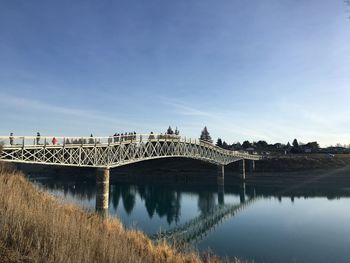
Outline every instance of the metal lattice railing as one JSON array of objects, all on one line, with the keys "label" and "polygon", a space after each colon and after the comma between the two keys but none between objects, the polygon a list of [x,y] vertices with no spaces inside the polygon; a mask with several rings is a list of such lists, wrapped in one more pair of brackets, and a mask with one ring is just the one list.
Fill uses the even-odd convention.
[{"label": "metal lattice railing", "polygon": [[258,160],[262,157],[258,155],[253,155],[246,152],[225,150],[205,141],[172,135],[152,134],[130,134],[132,135],[101,137],[74,137],[34,136],[30,137],[26,136],[0,136],[0,143],[2,146],[2,150],[0,154],[0,160],[10,162],[30,163],[69,166],[96,167],[111,168],[145,160],[172,157],[181,157],[197,159],[217,164],[225,165],[243,159]]}]

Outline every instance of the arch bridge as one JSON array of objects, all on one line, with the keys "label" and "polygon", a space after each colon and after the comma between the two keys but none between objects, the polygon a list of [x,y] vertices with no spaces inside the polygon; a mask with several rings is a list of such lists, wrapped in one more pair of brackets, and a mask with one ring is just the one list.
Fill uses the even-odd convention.
[{"label": "arch bridge", "polygon": [[130,134],[132,135],[101,137],[61,137],[47,136],[43,137],[37,136],[33,137],[27,136],[0,136],[0,142],[2,150],[0,152],[0,161],[19,163],[40,164],[60,166],[87,167],[94,167],[99,168],[96,178],[97,189],[96,204],[96,209],[105,211],[108,207],[109,179],[109,169],[116,167],[147,160],[165,158],[174,158],[178,157],[195,159],[215,164],[221,166],[220,179],[224,180],[224,166],[233,162],[240,161],[240,170],[241,178],[245,180],[245,164],[244,160],[250,160],[251,165],[254,169],[254,161],[262,158],[260,156],[241,151],[234,151],[223,149],[205,141],[183,137],[177,135],[147,134]]}]

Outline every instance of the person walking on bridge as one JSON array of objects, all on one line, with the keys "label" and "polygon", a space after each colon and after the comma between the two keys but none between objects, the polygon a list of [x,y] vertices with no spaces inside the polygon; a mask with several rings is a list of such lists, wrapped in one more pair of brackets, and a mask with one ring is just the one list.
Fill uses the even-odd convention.
[{"label": "person walking on bridge", "polygon": [[52,143],[54,145],[56,145],[57,141],[58,140],[54,137],[53,136]]},{"label": "person walking on bridge", "polygon": [[95,141],[93,137],[93,134],[91,134],[89,139],[88,142],[90,144],[94,144],[94,140]]},{"label": "person walking on bridge", "polygon": [[37,132],[36,140],[36,144],[39,145],[40,141],[40,138],[41,136],[39,132]]},{"label": "person walking on bridge", "polygon": [[13,145],[14,139],[13,133],[11,131],[10,135],[9,140],[11,147]]},{"label": "person walking on bridge", "polygon": [[149,136],[149,140],[153,140],[155,138],[154,135],[153,131],[151,131]]}]

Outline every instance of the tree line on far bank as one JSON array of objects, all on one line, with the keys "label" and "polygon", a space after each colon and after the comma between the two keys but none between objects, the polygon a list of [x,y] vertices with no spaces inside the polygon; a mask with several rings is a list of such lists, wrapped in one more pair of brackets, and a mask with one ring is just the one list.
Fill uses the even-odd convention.
[{"label": "tree line on far bank", "polygon": [[253,151],[261,153],[265,152],[285,153],[283,154],[290,153],[294,154],[307,153],[343,153],[345,154],[350,153],[350,143],[348,146],[344,145],[337,144],[337,145],[324,148],[321,148],[318,142],[316,141],[305,143],[301,143],[296,139],[293,140],[291,145],[289,141],[287,144],[279,143],[270,144],[263,140],[255,141],[251,142],[247,140],[243,141],[243,143],[237,142],[230,144],[227,143],[220,138],[219,137],[215,145],[224,149],[233,150],[244,150]]},{"label": "tree line on far bank", "polygon": [[[296,154],[301,153],[342,153],[346,154],[350,153],[350,145],[343,145],[337,144],[334,146],[327,147],[325,148],[321,148],[318,142],[314,141],[306,143],[301,143],[296,139],[293,140],[291,145],[289,141],[287,144],[279,143],[270,144],[263,140],[255,141],[251,142],[246,140],[241,143],[237,142],[230,144],[220,138],[218,138],[215,145],[221,148],[229,150],[245,150],[257,152],[262,153],[277,152],[286,154],[287,153],[292,153]],[[206,126],[201,133],[200,138],[201,140],[213,143],[213,142]]]}]

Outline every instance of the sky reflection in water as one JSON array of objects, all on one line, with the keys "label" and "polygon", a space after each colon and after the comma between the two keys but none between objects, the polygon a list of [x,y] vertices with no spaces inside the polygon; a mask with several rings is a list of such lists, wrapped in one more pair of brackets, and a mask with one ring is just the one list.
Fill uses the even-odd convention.
[{"label": "sky reflection in water", "polygon": [[[202,217],[212,216],[214,210],[221,205],[239,205],[253,198],[257,198],[255,202],[250,203],[243,209],[220,219],[217,223],[208,226],[202,234],[193,241],[201,251],[209,248],[217,254],[231,257],[236,256],[261,262],[349,262],[350,254],[348,248],[350,244],[350,213],[348,209],[350,205],[350,191],[315,187],[296,192],[286,192],[279,188],[237,184],[223,187],[212,185],[207,187],[191,185],[171,184],[147,184],[124,183],[111,183],[110,192],[110,215],[119,217],[127,227],[135,227],[144,231],[150,235],[178,227]],[[95,187],[93,183],[84,183],[71,181],[46,179],[48,180],[37,180],[50,192],[69,201],[73,201],[86,208],[93,210],[95,205]]]}]

